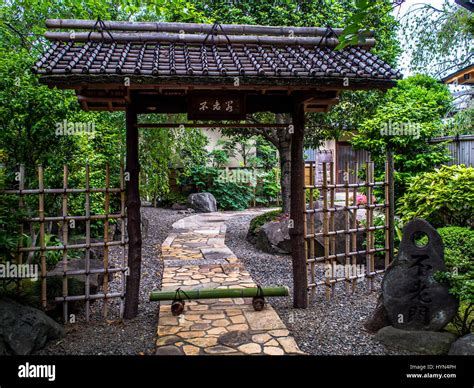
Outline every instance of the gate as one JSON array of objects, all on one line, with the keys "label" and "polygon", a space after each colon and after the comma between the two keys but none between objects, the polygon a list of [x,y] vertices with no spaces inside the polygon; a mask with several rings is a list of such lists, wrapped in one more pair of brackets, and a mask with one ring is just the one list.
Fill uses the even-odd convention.
[{"label": "gate", "polygon": [[[343,167],[338,166],[338,173],[344,183],[336,183],[334,162],[322,163],[322,180],[316,180],[316,166],[313,161],[310,166],[312,181],[305,185],[306,203],[304,228],[305,252],[308,271],[308,288],[313,296],[317,288],[325,288],[327,300],[334,297],[337,283],[345,283],[346,292],[354,292],[359,281],[365,279],[369,290],[374,288],[374,276],[385,271],[393,258],[393,196],[392,192],[393,182],[392,174],[394,161],[389,153],[385,166],[385,181],[376,181],[374,175],[374,162],[370,161],[363,163],[346,161]],[[375,194],[383,199],[379,204],[376,199]]]},{"label": "gate", "polygon": [[[71,188],[68,184],[69,171],[67,166],[63,166],[63,188],[44,188],[44,167],[37,167],[37,188],[25,188],[25,169],[22,165],[17,175],[18,187],[14,189],[0,190],[1,195],[17,195],[19,209],[25,209],[26,196],[36,196],[37,209],[28,209],[29,216],[21,218],[19,225],[20,235],[26,236],[29,243],[25,245],[24,239],[20,238],[15,261],[18,266],[31,264],[33,255],[39,255],[39,262],[41,289],[41,305],[45,310],[48,306],[48,290],[53,277],[62,277],[62,295],[54,297],[54,303],[62,303],[62,313],[65,324],[69,319],[69,302],[84,302],[86,322],[90,320],[90,303],[95,300],[103,300],[103,316],[107,317],[109,313],[109,299],[120,298],[118,316],[123,317],[127,268],[126,251],[128,244],[125,232],[126,214],[124,168],[120,166],[119,187],[110,187],[110,172],[108,164],[105,170],[105,187],[98,188],[90,186],[90,166],[85,165],[85,188]],[[53,195],[60,196],[61,206],[60,214],[48,215],[45,205],[48,196]],[[84,196],[84,214],[70,215],[70,196]],[[69,294],[69,284],[72,277],[84,280],[83,295]],[[101,268],[91,266],[92,249],[101,247],[103,256]],[[47,256],[57,252],[62,256],[54,271],[47,271]],[[84,223],[82,242],[70,242],[74,234],[72,230],[76,228],[76,223]],[[103,208],[92,215],[91,202],[96,195],[103,196]],[[94,222],[103,228],[102,238],[97,241],[93,237],[91,231]],[[58,243],[50,245],[51,235],[46,232],[54,224],[58,225],[57,236]],[[72,256],[77,256],[77,252],[84,252],[83,268],[75,268]],[[112,247],[120,247],[120,258],[111,263],[110,251]],[[91,292],[91,279],[94,275],[101,279],[95,292]],[[113,241],[111,224],[116,222],[116,232],[120,231],[119,241]],[[116,274],[119,280],[118,290],[111,292],[110,284]],[[111,202],[118,204],[119,212],[111,213]]]}]

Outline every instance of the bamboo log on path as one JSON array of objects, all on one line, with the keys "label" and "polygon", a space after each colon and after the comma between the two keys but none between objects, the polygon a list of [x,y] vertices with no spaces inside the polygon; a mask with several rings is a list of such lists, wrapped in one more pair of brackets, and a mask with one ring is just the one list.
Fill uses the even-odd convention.
[{"label": "bamboo log on path", "polygon": [[270,297],[289,296],[289,289],[283,285],[278,287],[252,288],[240,288],[218,289],[181,290],[169,291],[154,291],[150,293],[150,301],[161,301],[181,299],[206,299],[229,298]]}]

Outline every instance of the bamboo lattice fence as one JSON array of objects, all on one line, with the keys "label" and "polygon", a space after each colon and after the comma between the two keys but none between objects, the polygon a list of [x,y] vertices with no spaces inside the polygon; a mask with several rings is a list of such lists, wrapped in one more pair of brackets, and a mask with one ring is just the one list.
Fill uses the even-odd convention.
[{"label": "bamboo lattice fence", "polygon": [[[385,178],[383,182],[376,182],[374,175],[374,162],[370,161],[361,166],[357,163],[346,163],[343,167],[344,183],[336,184],[334,162],[322,162],[322,179],[315,183],[315,162],[310,162],[310,181],[305,184],[305,192],[309,197],[306,202],[304,230],[305,240],[305,252],[309,271],[308,286],[313,296],[318,287],[324,287],[328,301],[334,296],[336,283],[344,282],[348,293],[356,289],[358,281],[366,278],[368,290],[372,290],[374,286],[373,281],[374,276],[385,271],[393,256],[393,246],[390,242],[393,238],[392,222],[393,216],[391,187],[392,179],[391,158],[387,158],[385,169]],[[384,239],[384,247],[376,247],[376,231],[383,231]],[[374,201],[374,191],[377,187],[384,196],[384,200],[381,204]],[[383,216],[383,225],[374,225],[374,218],[376,214]],[[362,190],[367,201],[360,201]],[[363,182],[359,177],[360,171],[365,177]],[[319,191],[319,201],[314,197]],[[322,273],[320,264],[325,265]],[[344,271],[337,271],[338,266]],[[355,270],[362,267],[363,271]],[[337,216],[339,223],[335,222]]]},{"label": "bamboo lattice fence", "polygon": [[[24,225],[38,224],[38,243],[32,237],[30,246],[23,246],[23,239],[20,239],[16,257],[17,264],[23,264],[25,254],[39,252],[39,258],[41,289],[41,304],[43,308],[47,308],[48,302],[48,277],[52,276],[47,272],[47,253],[54,251],[62,251],[62,296],[54,297],[55,303],[62,303],[64,323],[68,321],[68,302],[85,301],[85,320],[90,321],[90,302],[99,299],[103,300],[103,316],[108,317],[108,300],[114,298],[120,298],[119,316],[123,316],[127,268],[126,249],[128,243],[126,236],[126,204],[124,170],[123,166],[120,167],[120,184],[117,188],[110,187],[110,169],[108,164],[105,169],[105,187],[97,188],[90,186],[90,165],[85,165],[85,188],[70,188],[68,184],[69,171],[67,166],[63,166],[63,188],[45,188],[44,170],[42,166],[37,166],[37,174],[38,188],[30,189],[25,188],[25,167],[20,165],[18,189],[0,190],[0,194],[11,195],[17,195],[19,199],[18,205],[21,210],[25,205],[25,195],[38,196],[38,217],[29,216],[19,220],[19,228],[22,236],[27,230]],[[61,216],[46,216],[45,199],[48,194],[62,195]],[[76,221],[85,222],[85,243],[69,243],[70,233],[70,225]],[[46,224],[56,222],[60,224],[61,245],[46,245]],[[85,196],[84,215],[69,215],[69,198],[71,194]],[[83,295],[68,295],[68,279],[83,275],[85,286]],[[81,269],[68,269],[70,251],[84,251],[84,259],[85,267]],[[91,214],[91,197],[92,193],[104,193],[104,208],[103,214]],[[91,248],[103,248],[103,268],[91,268]],[[103,241],[92,241],[91,230],[92,221],[103,221]],[[121,253],[120,264],[111,267],[109,260],[110,248],[116,246],[121,246]],[[120,220],[120,241],[110,240],[110,220]],[[103,275],[102,292],[91,293],[91,275]],[[109,288],[109,274],[120,273],[120,290],[112,293]],[[117,213],[110,213],[111,196],[118,196],[121,211]]]}]

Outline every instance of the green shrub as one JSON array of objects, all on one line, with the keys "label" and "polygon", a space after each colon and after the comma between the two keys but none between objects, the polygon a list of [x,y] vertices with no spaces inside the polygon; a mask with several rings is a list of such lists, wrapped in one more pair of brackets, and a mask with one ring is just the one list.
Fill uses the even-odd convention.
[{"label": "green shrub", "polygon": [[281,209],[277,209],[279,210],[270,211],[257,216],[252,219],[249,226],[249,234],[253,236],[254,236],[258,233],[258,229],[262,226],[268,222],[278,219],[282,214]]},{"label": "green shrub", "polygon": [[[266,173],[257,173],[256,177],[253,170],[241,170],[235,171],[225,170],[213,167],[199,166],[192,169],[190,176],[182,183],[194,186],[196,191],[212,193],[216,199],[219,208],[223,210],[242,210],[248,208],[253,201],[261,205],[266,205],[270,203],[270,198],[275,195],[279,190],[279,186],[274,187],[275,176],[271,176],[272,172]],[[262,185],[255,186],[255,179],[262,180]]]},{"label": "green shrub", "polygon": [[462,226],[474,226],[474,168],[461,165],[455,165],[451,166],[443,166],[433,171],[423,173],[417,176],[412,179],[406,192],[399,201],[398,211],[405,223],[415,218],[422,218],[428,221],[435,227],[449,226],[453,225]]},{"label": "green shrub", "polygon": [[435,274],[436,279],[447,282],[451,293],[459,299],[460,303],[460,307],[457,315],[452,322],[458,333],[462,335],[469,333],[472,329],[474,321],[474,230],[468,228],[458,227],[444,227],[437,229],[444,243],[444,255],[447,271]]},{"label": "green shrub", "polygon": [[256,188],[255,199],[256,203],[259,205],[267,206],[273,203],[280,193],[281,191],[280,182],[278,178],[279,174],[279,169],[275,168],[268,171],[259,171],[257,175],[258,183]]},{"label": "green shrub", "polygon": [[[376,249],[385,248],[385,236],[386,232],[385,229],[378,229],[374,231],[375,240],[374,238],[374,246]],[[377,226],[377,227],[385,225],[385,214],[375,214],[373,220],[373,226]],[[394,243],[395,251],[397,251],[400,243],[400,234],[394,232]],[[401,229],[401,223],[397,218],[394,221],[395,232],[397,229]],[[374,254],[375,257],[380,258],[385,257],[385,252],[379,251]],[[362,219],[360,222],[362,226],[366,227],[367,223],[365,219]],[[362,243],[363,248],[366,249],[367,247],[367,241],[365,238]]]},{"label": "green shrub", "polygon": [[184,194],[180,193],[172,192],[168,192],[168,193],[164,195],[160,202],[161,202],[161,206],[167,207],[171,207],[174,203],[176,203],[184,205],[187,203],[187,198]]}]

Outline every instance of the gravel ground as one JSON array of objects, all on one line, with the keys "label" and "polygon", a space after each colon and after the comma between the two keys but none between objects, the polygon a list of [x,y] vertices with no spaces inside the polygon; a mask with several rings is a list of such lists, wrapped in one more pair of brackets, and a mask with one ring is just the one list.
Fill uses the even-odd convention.
[{"label": "gravel ground", "polygon": [[[395,352],[386,348],[374,340],[372,335],[366,332],[363,326],[364,321],[370,316],[376,306],[378,292],[367,292],[364,281],[359,283],[356,292],[352,295],[347,295],[342,284],[336,285],[335,299],[330,302],[326,301],[325,293],[322,288],[318,288],[307,309],[292,309],[292,297],[280,298],[269,298],[269,302],[276,310],[295,338],[302,351],[314,355],[384,355],[407,354],[399,351]],[[252,215],[233,218],[227,221],[226,245],[235,253],[244,264],[256,282],[263,286],[276,285],[285,285],[292,289],[292,274],[291,257],[287,255],[276,255],[268,254],[258,250],[245,239]],[[380,277],[375,280],[375,290],[380,289]],[[317,277],[322,276],[324,270],[320,264]]]},{"label": "gravel ground", "polygon": [[[186,216],[172,210],[152,208],[142,208],[142,217],[148,220],[148,234],[143,238],[142,255],[142,269],[139,314],[134,320],[119,320],[119,307],[118,298],[109,302],[109,315],[106,321],[101,315],[103,306],[102,301],[97,301],[91,304],[91,321],[86,325],[83,314],[78,314],[77,323],[66,325],[67,337],[55,342],[51,342],[43,349],[35,354],[74,355],[122,355],[153,354],[155,349],[154,341],[157,324],[158,303],[148,302],[149,292],[161,286],[162,261],[158,259],[161,244],[167,236],[173,223]],[[113,265],[120,266],[122,254],[120,247],[112,247],[110,260]],[[110,284],[110,292],[121,292],[120,275],[117,275]]]}]

